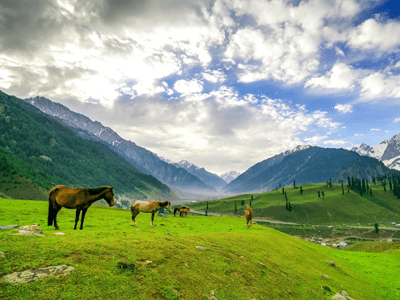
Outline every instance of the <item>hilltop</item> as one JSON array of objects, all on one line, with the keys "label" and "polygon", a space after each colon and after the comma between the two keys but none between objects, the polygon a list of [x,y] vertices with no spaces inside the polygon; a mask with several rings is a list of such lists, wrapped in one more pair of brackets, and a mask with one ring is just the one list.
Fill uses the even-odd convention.
[{"label": "hilltop", "polygon": [[[332,184],[332,187],[326,184],[308,184],[302,185],[303,192],[301,195],[299,185],[296,189],[292,186],[285,186],[284,190],[294,210],[290,212],[285,209],[286,199],[281,189],[258,194],[244,194],[227,198],[205,202],[201,202],[190,204],[191,209],[205,211],[208,204],[208,212],[213,213],[219,213],[242,216],[248,204],[253,196],[253,201],[251,203],[255,217],[296,223],[317,225],[322,224],[362,224],[367,225],[370,223],[389,223],[394,221],[400,223],[400,202],[394,194],[390,191],[385,192],[381,182],[371,183],[372,197],[369,192],[361,196],[357,193],[347,189],[347,185],[344,185],[344,194],[342,194],[342,188],[340,184]],[[236,202],[237,211],[235,214],[235,203]],[[320,191],[320,197],[318,197],[318,191]],[[324,197],[321,195],[324,191]]]}]

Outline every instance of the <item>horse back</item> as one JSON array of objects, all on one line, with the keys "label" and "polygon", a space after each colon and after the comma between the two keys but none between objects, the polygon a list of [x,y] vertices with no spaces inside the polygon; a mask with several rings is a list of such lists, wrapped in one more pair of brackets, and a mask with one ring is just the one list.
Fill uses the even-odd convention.
[{"label": "horse back", "polygon": [[80,203],[85,196],[84,193],[83,189],[79,188],[72,188],[65,186],[61,185],[57,185],[50,190],[49,195],[49,199],[53,204],[54,206],[55,202],[63,207],[70,208],[76,208],[77,205],[80,205]]}]

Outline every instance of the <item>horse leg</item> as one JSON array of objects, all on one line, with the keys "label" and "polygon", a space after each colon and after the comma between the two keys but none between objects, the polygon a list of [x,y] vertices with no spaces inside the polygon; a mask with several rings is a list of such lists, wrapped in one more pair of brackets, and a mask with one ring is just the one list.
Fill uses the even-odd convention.
[{"label": "horse leg", "polygon": [[153,227],[153,223],[155,212],[152,212],[151,221],[150,225],[152,226],[150,227]]},{"label": "horse leg", "polygon": [[137,224],[135,220],[136,216],[140,213],[135,211],[132,211],[132,218],[131,216],[132,220],[132,224],[133,226],[137,226]]},{"label": "horse leg", "polygon": [[74,230],[76,230],[78,221],[79,221],[79,214],[80,216],[81,209],[76,209],[76,213],[75,222]]},{"label": "horse leg", "polygon": [[57,215],[59,211],[62,207],[60,206],[58,207],[56,207],[53,211],[53,218],[55,230],[59,230],[60,229],[57,224]]},{"label": "horse leg", "polygon": [[86,212],[87,212],[88,208],[84,209],[82,211],[82,216],[80,230],[82,230],[83,229],[83,225]]}]

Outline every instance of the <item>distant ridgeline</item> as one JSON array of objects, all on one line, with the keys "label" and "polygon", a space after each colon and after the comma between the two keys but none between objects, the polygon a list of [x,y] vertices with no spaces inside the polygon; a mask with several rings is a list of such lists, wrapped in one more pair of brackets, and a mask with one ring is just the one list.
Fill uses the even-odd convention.
[{"label": "distant ridgeline", "polygon": [[76,133],[62,125],[54,119],[33,106],[13,96],[9,96],[0,91],[0,160],[3,172],[2,176],[17,174],[24,176],[45,190],[49,190],[52,186],[60,184],[76,187],[94,187],[106,185],[112,186],[117,194],[123,194],[138,199],[151,197],[156,198],[176,198],[168,187],[152,176],[143,174],[130,164],[122,157],[101,142],[80,138]]}]

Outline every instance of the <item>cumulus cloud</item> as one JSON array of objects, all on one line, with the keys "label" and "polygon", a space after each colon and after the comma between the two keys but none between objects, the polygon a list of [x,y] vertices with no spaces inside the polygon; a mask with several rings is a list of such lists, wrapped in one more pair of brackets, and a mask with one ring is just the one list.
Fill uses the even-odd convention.
[{"label": "cumulus cloud", "polygon": [[383,51],[395,50],[400,44],[400,22],[395,21],[391,21],[383,24],[378,22],[374,19],[368,19],[356,28],[352,30],[349,34],[348,39],[349,37],[348,44],[352,47],[365,50],[377,49]]},{"label": "cumulus cloud", "polygon": [[319,87],[333,89],[351,89],[354,87],[354,83],[356,79],[356,75],[353,69],[347,65],[343,63],[336,63],[333,67],[325,76],[317,77],[309,79],[306,83],[304,87]]},{"label": "cumulus cloud", "polygon": [[349,142],[345,140],[336,139],[334,140],[329,140],[323,141],[324,146],[325,145],[336,146],[342,146],[348,144]]},{"label": "cumulus cloud", "polygon": [[380,98],[378,99],[391,98],[400,98],[400,88],[398,84],[400,80],[400,75],[385,74],[381,72],[376,72],[365,77],[361,79],[360,84],[362,88],[361,91],[361,97],[367,100],[369,99],[373,99]]},{"label": "cumulus cloud", "polygon": [[373,128],[369,129],[372,131],[381,131],[381,129]]},{"label": "cumulus cloud", "polygon": [[348,104],[342,105],[343,104],[339,104],[334,107],[334,108],[340,112],[343,113],[351,113],[352,111],[352,105]]},{"label": "cumulus cloud", "polygon": [[396,118],[392,121],[395,123],[400,122],[400,116],[399,118]]},{"label": "cumulus cloud", "polygon": [[203,82],[195,79],[194,80],[188,81],[184,80],[180,80],[176,81],[174,85],[174,89],[179,93],[184,94],[189,94],[200,93],[203,89]]}]

